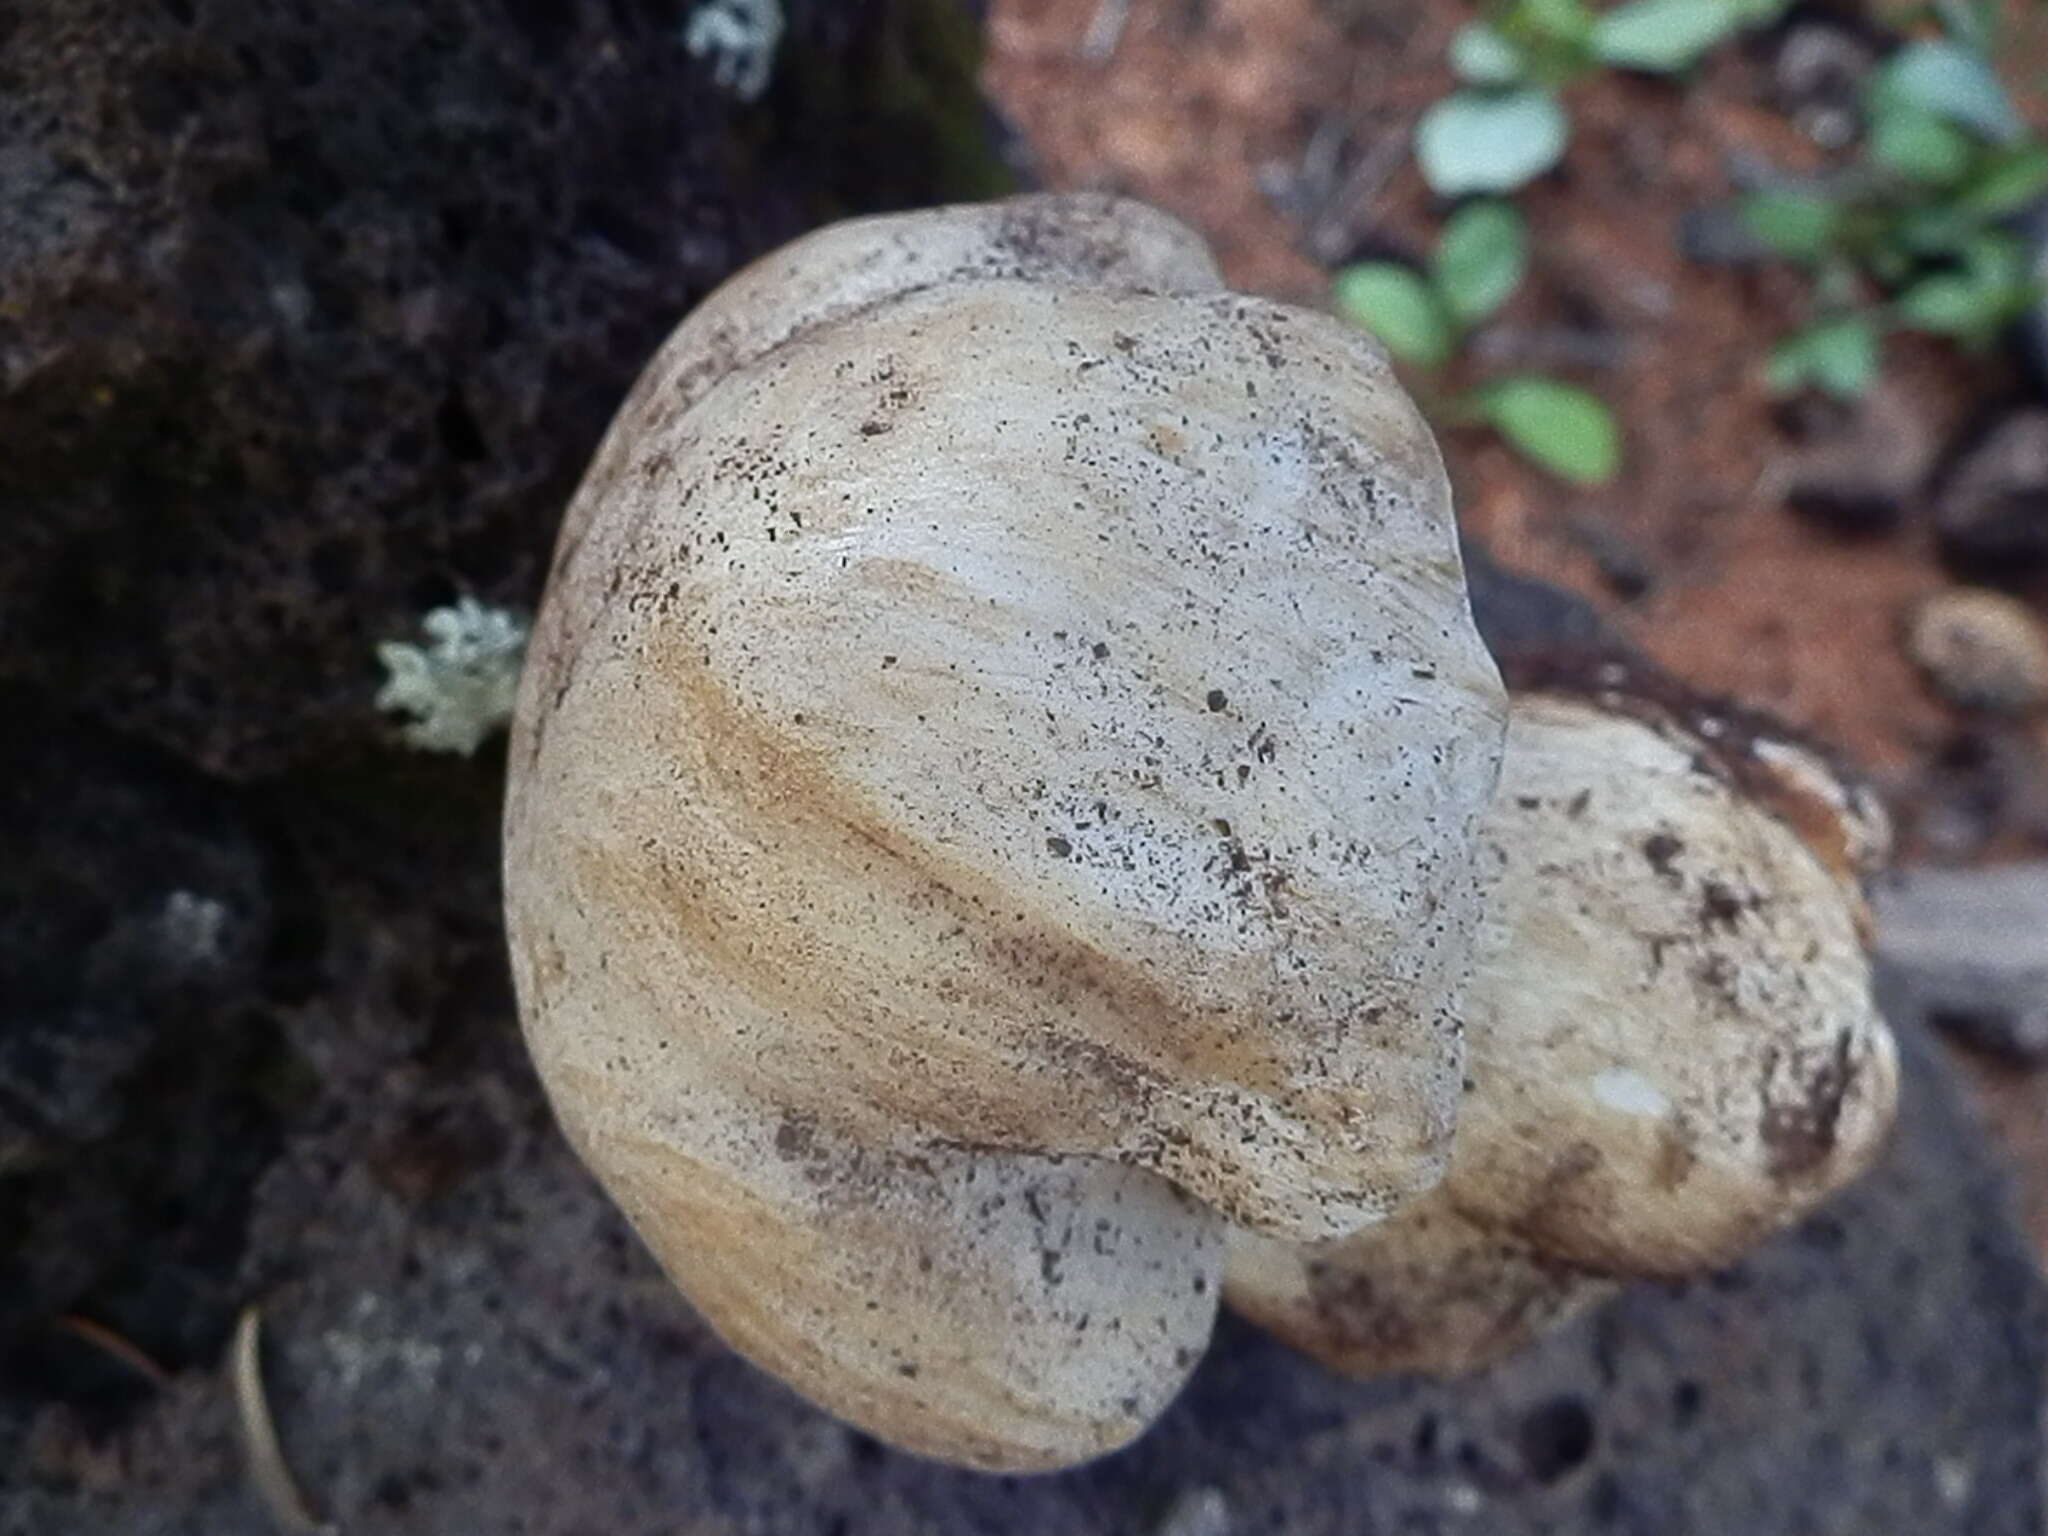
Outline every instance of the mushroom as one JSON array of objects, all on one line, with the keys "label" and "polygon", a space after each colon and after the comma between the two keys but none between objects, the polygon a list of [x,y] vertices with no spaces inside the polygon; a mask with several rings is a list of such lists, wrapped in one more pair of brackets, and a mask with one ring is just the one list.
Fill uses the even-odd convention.
[{"label": "mushroom", "polygon": [[1240,1233],[1231,1250],[1225,1297],[1240,1312],[1337,1368],[1360,1375],[1397,1371],[1455,1374],[1499,1357],[1635,1277],[1675,1279],[1730,1262],[1762,1237],[1803,1215],[1869,1164],[1893,1116],[1898,1078],[1893,1045],[1871,995],[1860,878],[1883,854],[1883,814],[1806,749],[1662,689],[1581,696],[1551,690],[1513,693],[1500,787],[1482,832],[1489,893],[1467,1004],[1470,1079],[1446,1180],[1384,1224],[1338,1242],[1306,1246]]},{"label": "mushroom", "polygon": [[1126,1443],[1163,1410],[1207,1344],[1231,1228],[1303,1243],[1348,1234],[1425,1192],[1442,1174],[1462,1075],[1460,998],[1478,918],[1476,832],[1497,772],[1506,696],[1471,623],[1444,476],[1434,441],[1372,342],[1327,317],[1223,291],[1197,238],[1161,215],[1111,198],[1036,198],[839,225],[765,260],[707,299],[654,359],[614,424],[567,518],[520,690],[509,769],[504,886],[515,978],[527,1043],[567,1135],[687,1297],[729,1343],[818,1403],[896,1446],[983,1469],[1032,1470],[1074,1464]]}]

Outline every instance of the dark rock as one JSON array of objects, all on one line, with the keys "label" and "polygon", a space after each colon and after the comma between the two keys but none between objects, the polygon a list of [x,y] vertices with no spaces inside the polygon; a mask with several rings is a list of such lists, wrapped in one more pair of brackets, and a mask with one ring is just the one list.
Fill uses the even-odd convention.
[{"label": "dark rock", "polygon": [[1000,178],[973,83],[977,35],[963,0],[786,0],[789,23],[767,98],[739,105],[682,46],[684,0],[424,0],[400,5],[243,0],[23,0],[5,9],[0,168],[0,489],[11,536],[0,562],[0,676],[38,683],[215,771],[246,777],[376,734],[374,642],[412,633],[420,612],[467,589],[493,601],[531,604],[562,503],[639,365],[692,301],[749,256],[839,213],[989,192]]},{"label": "dark rock", "polygon": [[1467,540],[1461,547],[1474,617],[1482,639],[1513,681],[1524,673],[1597,667],[1608,662],[1636,669],[1647,664],[1587,600],[1550,584],[1521,575],[1500,564],[1482,546]]},{"label": "dark rock", "polygon": [[1878,537],[1895,531],[1918,499],[1935,461],[1938,447],[1920,409],[1895,386],[1881,381],[1855,405],[1816,401],[1806,405],[1800,425],[1802,442],[1791,461],[1785,499],[1789,508],[1807,522],[1830,533],[1848,537]]},{"label": "dark rock", "polygon": [[276,928],[291,882],[232,795],[151,750],[37,707],[15,690],[0,689],[7,728],[0,741],[0,1053],[0,1465],[8,1461],[6,1419],[27,1398],[55,1394],[107,1406],[131,1396],[140,1383],[56,1325],[71,1312],[117,1330],[171,1367],[210,1359],[232,1317],[240,1228],[254,1178],[276,1153],[292,1061],[279,1033],[259,1009],[281,978]]},{"label": "dark rock", "polygon": [[1605,587],[1617,598],[1632,602],[1645,596],[1656,586],[1656,573],[1650,559],[1633,540],[1607,520],[1591,515],[1571,517],[1566,526],[1572,540],[1590,555]]},{"label": "dark rock", "polygon": [[1897,1008],[1973,1048],[2018,1065],[2048,1064],[2048,866],[2037,862],[1972,869],[1915,868],[1898,872],[1875,893],[1876,954],[1887,973]]},{"label": "dark rock", "polygon": [[2048,408],[2030,408],[2007,415],[1964,451],[1943,475],[1935,496],[1934,517],[1944,557],[1960,575],[1994,584],[2006,583],[2048,570]]},{"label": "dark rock", "polygon": [[240,815],[223,795],[153,753],[128,747],[41,709],[14,691],[0,690],[9,730],[0,741],[0,844],[11,852],[0,864],[0,1175],[31,1167],[71,1145],[104,1137],[118,1118],[121,1088],[161,1032],[246,989],[267,945],[271,906],[265,864]]},{"label": "dark rock", "polygon": [[[455,1529],[634,1536],[701,1526],[749,1534],[1144,1536],[1188,1489],[1212,1488],[1231,1513],[1230,1531],[1316,1536],[1363,1531],[1613,1531],[1676,1536],[1797,1530],[1840,1536],[2036,1536],[2043,1519],[2038,1437],[2048,1345],[2041,1284],[1946,1069],[1917,1027],[1906,1025],[1905,1113],[1881,1167],[1826,1211],[1733,1269],[1684,1287],[1640,1289],[1502,1367],[1460,1383],[1345,1382],[1230,1319],[1190,1388],[1158,1428],[1127,1453],[1067,1475],[1011,1480],[953,1471],[900,1455],[827,1418],[723,1349],[672,1291],[556,1137],[536,1127],[537,1098],[509,1033],[468,1078],[475,1100],[508,1137],[504,1155],[421,1208],[354,1161],[361,1136],[388,1110],[366,1103],[326,1129],[309,1129],[262,1189],[256,1243],[291,1257],[267,1302],[272,1400],[294,1467],[316,1507],[343,1529],[432,1536]],[[180,1443],[132,1486],[81,1497],[58,1484],[65,1419],[47,1415],[34,1442],[44,1460],[0,1497],[0,1528],[45,1536],[268,1532],[267,1518],[233,1477],[230,1424],[174,1395],[139,1421],[126,1444]]]}]

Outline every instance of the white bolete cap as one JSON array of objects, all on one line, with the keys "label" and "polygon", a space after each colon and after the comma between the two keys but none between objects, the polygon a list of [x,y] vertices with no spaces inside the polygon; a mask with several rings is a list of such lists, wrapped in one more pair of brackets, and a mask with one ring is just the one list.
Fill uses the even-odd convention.
[{"label": "white bolete cap", "polygon": [[567,522],[522,685],[507,788],[506,896],[515,975],[529,1047],[568,1135],[690,1299],[734,1346],[826,1407],[901,1447],[983,1468],[1052,1468],[1113,1450],[1161,1412],[1207,1343],[1230,1224],[1299,1242],[1345,1235],[1427,1190],[1444,1170],[1463,1068],[1459,1021],[1479,909],[1474,849],[1497,768],[1505,696],[1471,623],[1436,444],[1371,342],[1326,317],[1221,291],[1196,238],[1153,211],[1101,198],[1038,198],[841,225],[764,261],[707,300],[649,366],[594,463]]},{"label": "white bolete cap", "polygon": [[1356,1237],[1304,1250],[1246,1234],[1234,1245],[1227,1294],[1233,1306],[1344,1370],[1457,1372],[1498,1356],[1628,1277],[1679,1277],[1724,1264],[1814,1207],[1865,1168],[1878,1149],[1896,1106],[1894,1044],[1872,1001],[1859,877],[1883,851],[1883,816],[1809,752],[1727,716],[1616,694],[1598,700],[1535,692],[1514,696],[1501,782],[1482,840],[1490,895],[1467,1006],[1470,1079],[1448,1177],[1429,1197]]},{"label": "white bolete cap", "polygon": [[1363,1377],[1406,1372],[1449,1378],[1503,1358],[1615,1293],[1619,1285],[1570,1264],[1550,1260],[1510,1235],[1487,1229],[1460,1215],[1442,1184],[1378,1226],[1324,1244],[1298,1245],[1239,1231],[1229,1238],[1225,1298],[1232,1309],[1336,1370]]}]

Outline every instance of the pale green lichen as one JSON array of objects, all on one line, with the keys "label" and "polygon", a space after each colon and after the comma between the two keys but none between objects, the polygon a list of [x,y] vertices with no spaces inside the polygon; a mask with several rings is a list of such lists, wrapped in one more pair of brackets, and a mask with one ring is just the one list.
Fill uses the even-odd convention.
[{"label": "pale green lichen", "polygon": [[780,0],[699,0],[684,24],[683,45],[692,58],[710,59],[714,82],[745,101],[756,100],[767,86],[785,25]]},{"label": "pale green lichen", "polygon": [[472,755],[481,743],[510,720],[530,627],[526,619],[508,609],[487,607],[467,595],[451,606],[431,610],[421,622],[429,643],[383,642],[376,651],[389,676],[375,700],[378,709],[413,716],[401,731],[407,744],[419,750]]}]

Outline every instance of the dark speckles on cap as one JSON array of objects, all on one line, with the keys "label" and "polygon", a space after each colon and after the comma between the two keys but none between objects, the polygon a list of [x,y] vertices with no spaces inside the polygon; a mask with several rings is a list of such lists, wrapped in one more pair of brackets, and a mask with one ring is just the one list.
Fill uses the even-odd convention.
[{"label": "dark speckles on cap", "polygon": [[[1758,1131],[1769,1156],[1768,1170],[1773,1178],[1787,1182],[1799,1180],[1826,1166],[1835,1152],[1842,1109],[1858,1078],[1852,1035],[1845,1030],[1837,1038],[1832,1049],[1817,1060],[1785,1060],[1775,1054],[1765,1063],[1763,1088],[1765,1104]],[[1780,1078],[1789,1078],[1790,1096]]]},{"label": "dark speckles on cap", "polygon": [[1658,876],[1669,881],[1676,881],[1682,878],[1674,866],[1674,860],[1684,852],[1684,843],[1670,832],[1659,831],[1646,838],[1641,845],[1643,856]]},{"label": "dark speckles on cap", "polygon": [[1746,901],[1719,880],[1708,879],[1701,884],[1700,921],[1703,929],[1709,931],[1717,929],[1732,931],[1737,925],[1743,914],[1755,904],[1755,898]]}]

